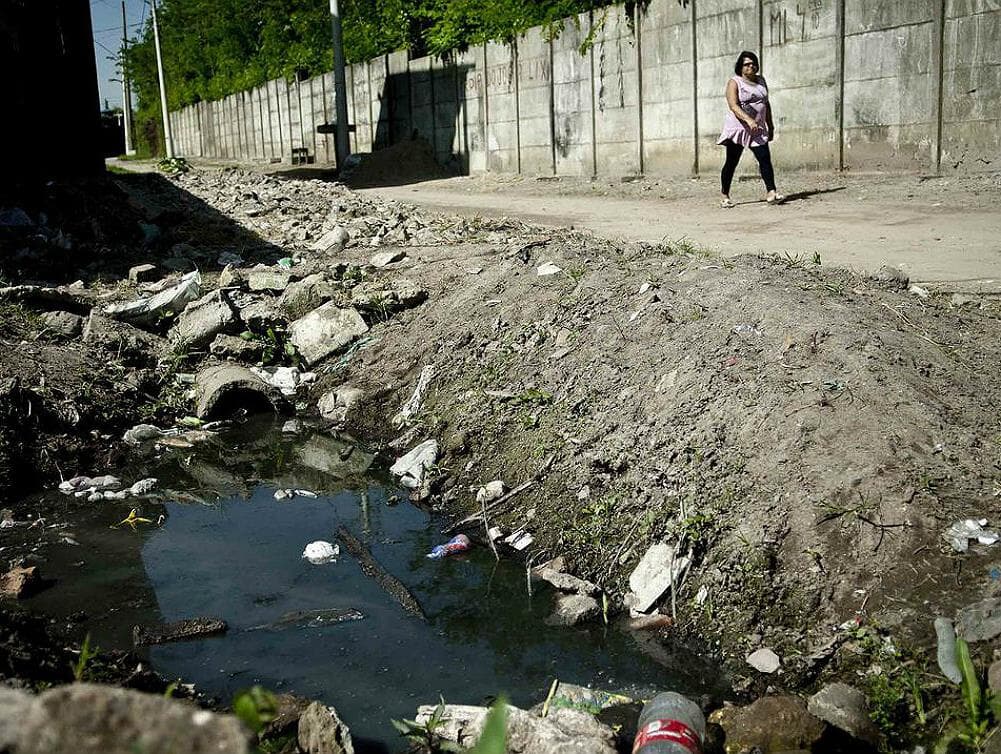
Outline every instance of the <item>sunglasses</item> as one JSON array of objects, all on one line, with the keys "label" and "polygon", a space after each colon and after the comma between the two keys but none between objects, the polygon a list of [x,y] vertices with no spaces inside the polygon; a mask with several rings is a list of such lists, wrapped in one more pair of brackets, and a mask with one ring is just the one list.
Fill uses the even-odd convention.
[{"label": "sunglasses", "polygon": [[750,66],[753,67],[757,67],[757,64],[752,61],[747,61],[742,64],[742,67],[746,67]]}]

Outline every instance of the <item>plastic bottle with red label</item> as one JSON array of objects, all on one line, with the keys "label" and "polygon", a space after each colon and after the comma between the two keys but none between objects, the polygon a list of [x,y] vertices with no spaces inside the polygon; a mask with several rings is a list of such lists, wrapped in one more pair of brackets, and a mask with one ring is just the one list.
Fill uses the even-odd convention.
[{"label": "plastic bottle with red label", "polygon": [[645,705],[640,715],[632,753],[637,754],[702,754],[706,733],[706,723],[702,711],[698,705],[680,694],[673,692],[662,692]]},{"label": "plastic bottle with red label", "polygon": [[440,559],[452,554],[460,553],[469,550],[471,546],[471,542],[466,535],[460,534],[455,537],[445,544],[436,546],[426,557],[432,559]]}]

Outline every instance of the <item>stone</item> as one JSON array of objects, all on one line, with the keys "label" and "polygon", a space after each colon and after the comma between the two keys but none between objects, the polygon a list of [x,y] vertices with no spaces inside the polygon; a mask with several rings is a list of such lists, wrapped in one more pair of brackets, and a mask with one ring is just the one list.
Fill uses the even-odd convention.
[{"label": "stone", "polygon": [[325,393],[319,400],[317,408],[321,416],[328,421],[342,421],[346,418],[348,411],[358,403],[364,395],[364,391],[350,385],[341,385],[336,390]]},{"label": "stone", "polygon": [[358,284],[351,291],[351,301],[352,305],[362,309],[372,311],[382,315],[411,308],[421,304],[428,298],[428,291],[410,280],[398,279],[389,283],[378,281],[369,281]]},{"label": "stone", "polygon": [[252,268],[247,277],[247,285],[249,290],[253,292],[283,292],[291,282],[292,273],[284,268]]},{"label": "stone", "polygon": [[771,674],[777,671],[781,665],[781,661],[778,655],[774,651],[769,648],[761,648],[747,656],[746,661],[756,670],[762,673]]},{"label": "stone", "polygon": [[226,364],[208,366],[200,371],[195,377],[195,415],[202,420],[223,410],[237,407],[236,400],[241,399],[238,405],[246,406],[248,400],[260,403],[266,402],[276,411],[284,408],[285,404],[280,392],[266,384],[263,380],[247,368],[241,366]]},{"label": "stone", "polygon": [[93,684],[69,684],[45,691],[33,700],[20,719],[17,744],[13,749],[18,754],[48,754],[71,751],[75,754],[175,754],[180,751],[189,754],[248,754],[252,751],[249,733],[234,716],[217,714],[159,695]]},{"label": "stone", "polygon": [[136,646],[146,646],[217,635],[227,632],[228,626],[224,620],[209,618],[196,618],[183,620],[151,626],[145,626],[137,625],[133,627],[133,641]]},{"label": "stone", "polygon": [[825,730],[825,723],[810,714],[802,700],[794,696],[766,696],[745,707],[725,707],[713,713],[709,721],[719,724],[726,732],[726,750],[734,752],[752,751],[757,747],[764,754],[774,754],[778,752],[812,751],[815,743],[821,739]]},{"label": "stone", "polygon": [[992,663],[988,668],[987,677],[988,685],[991,690],[996,693],[1001,692],[1001,659]]},{"label": "stone", "polygon": [[237,321],[237,315],[224,291],[214,291],[187,305],[176,321],[168,334],[168,339],[176,351],[184,352],[205,347],[219,334],[234,327]]},{"label": "stone", "polygon": [[309,276],[300,281],[290,283],[279,300],[278,305],[279,309],[290,317],[295,318],[302,317],[320,306],[337,297],[340,290],[339,286],[330,280],[322,273],[317,273]]},{"label": "stone", "polygon": [[970,309],[979,308],[981,301],[976,297],[958,293],[954,293],[950,299],[950,303],[953,308],[962,309]]},{"label": "stone", "polygon": [[35,700],[34,696],[23,691],[0,686],[0,752],[15,752],[23,719],[25,718]]},{"label": "stone", "polygon": [[401,249],[399,250],[379,252],[372,256],[369,263],[374,267],[379,268],[383,268],[391,264],[404,260],[407,256],[405,251]]},{"label": "stone", "polygon": [[477,490],[476,497],[476,502],[482,505],[491,503],[504,495],[506,491],[506,486],[502,480],[494,480],[482,486]]},{"label": "stone", "polygon": [[689,562],[689,557],[675,557],[675,546],[665,543],[659,543],[652,546],[644,555],[640,562],[629,577],[630,594],[626,597],[627,605],[640,612],[647,612],[674,583]]},{"label": "stone", "polygon": [[348,345],[361,336],[368,332],[369,328],[356,309],[340,309],[335,302],[329,302],[292,323],[288,329],[289,340],[296,348],[299,354],[308,365],[314,365]]},{"label": "stone", "polygon": [[360,476],[368,470],[374,461],[374,455],[366,452],[346,441],[321,434],[312,434],[307,441],[296,447],[296,461],[303,466],[320,472],[330,478],[331,482]]},{"label": "stone", "polygon": [[599,591],[598,587],[594,584],[565,572],[548,566],[541,566],[532,570],[532,577],[548,583],[561,592],[595,596]]},{"label": "stone", "polygon": [[551,263],[544,263],[537,268],[537,276],[542,277],[555,275],[561,273],[562,269],[556,265]]},{"label": "stone", "polygon": [[314,251],[324,253],[336,252],[342,250],[349,242],[351,237],[349,232],[343,227],[338,225],[323,235],[309,247]]},{"label": "stone", "polygon": [[40,318],[43,325],[48,334],[60,339],[73,339],[82,333],[84,321],[83,317],[69,312],[61,311],[43,313]]},{"label": "stone", "polygon": [[127,445],[136,446],[159,439],[165,432],[154,425],[146,424],[138,424],[125,432],[123,436],[123,440]]},{"label": "stone", "polygon": [[819,719],[874,747],[878,746],[880,739],[880,732],[868,715],[865,695],[854,687],[838,682],[827,685],[809,699],[807,708],[810,713]]},{"label": "stone", "polygon": [[230,288],[234,287],[239,288],[244,286],[246,282],[246,271],[235,267],[231,264],[227,264],[220,273],[218,284],[220,288]]},{"label": "stone", "polygon": [[955,624],[957,635],[968,642],[986,641],[1001,635],[1001,598],[988,598],[960,609],[957,613]]},{"label": "stone", "polygon": [[888,284],[892,287],[901,290],[906,290],[910,284],[909,276],[899,268],[888,265],[882,265],[872,277],[876,280]]},{"label": "stone", "polygon": [[219,334],[212,342],[209,347],[209,352],[218,358],[238,361],[246,363],[255,363],[260,362],[263,356],[263,344],[258,340],[248,340],[238,336]]},{"label": "stone", "polygon": [[265,724],[259,734],[260,740],[281,736],[292,735],[297,736],[298,724],[303,713],[313,702],[309,699],[292,694],[277,694],[275,698],[275,717]]},{"label": "stone", "polygon": [[29,566],[27,567],[14,567],[0,578],[0,594],[18,599],[29,596],[38,590],[42,582],[37,566]]},{"label": "stone", "polygon": [[418,489],[422,486],[427,470],[433,467],[438,458],[439,448],[438,442],[433,439],[427,439],[396,460],[390,468],[391,473],[400,477],[401,485],[410,489]]},{"label": "stone", "polygon": [[303,754],[353,754],[354,750],[349,728],[340,719],[333,707],[328,707],[318,702],[312,702],[300,716],[298,724],[298,745]]},{"label": "stone", "polygon": [[238,316],[246,328],[256,333],[265,333],[268,327],[284,324],[285,318],[279,313],[273,300],[266,298],[261,298],[251,302],[239,309]]},{"label": "stone", "polygon": [[594,598],[580,594],[562,594],[557,599],[553,613],[546,620],[547,625],[560,626],[574,626],[597,618],[601,613],[600,606]]},{"label": "stone", "polygon": [[[507,751],[512,753],[581,754],[615,754],[615,736],[611,729],[586,712],[561,707],[551,708],[547,717],[543,718],[508,704],[507,713]],[[480,739],[489,708],[460,705],[445,705],[439,730],[440,737],[469,749]],[[415,720],[420,724],[426,723],[435,710],[435,706],[420,706]]]},{"label": "stone", "polygon": [[129,269],[128,278],[130,283],[135,284],[153,282],[159,278],[157,267],[151,263],[134,266]]}]

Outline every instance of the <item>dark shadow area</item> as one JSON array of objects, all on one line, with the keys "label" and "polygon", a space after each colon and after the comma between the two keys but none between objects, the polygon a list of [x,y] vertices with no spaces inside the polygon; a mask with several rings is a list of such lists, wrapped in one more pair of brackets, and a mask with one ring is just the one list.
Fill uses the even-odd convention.
[{"label": "dark shadow area", "polygon": [[220,255],[225,253],[240,256],[248,267],[260,261],[269,265],[286,255],[284,250],[263,239],[163,175],[152,173],[131,173],[52,182],[42,185],[0,188],[0,278],[4,285],[32,284],[59,285],[81,280],[86,284],[127,279],[130,267],[147,263],[155,266],[154,279],[176,272],[221,270]]},{"label": "dark shadow area", "polygon": [[785,195],[784,204],[796,201],[805,200],[813,196],[837,192],[848,189],[846,186],[832,188],[812,190],[790,193]]}]

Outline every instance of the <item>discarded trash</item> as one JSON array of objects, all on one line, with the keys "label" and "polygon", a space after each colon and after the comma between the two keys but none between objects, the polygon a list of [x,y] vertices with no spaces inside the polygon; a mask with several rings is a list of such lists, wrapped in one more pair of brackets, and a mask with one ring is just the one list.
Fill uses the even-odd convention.
[{"label": "discarded trash", "polygon": [[116,477],[109,475],[104,475],[92,478],[85,476],[78,476],[60,483],[59,490],[64,494],[74,494],[77,496],[84,496],[80,493],[89,494],[96,491],[102,492],[107,491],[118,490],[122,485],[121,481]]},{"label": "discarded trash", "polygon": [[334,562],[339,555],[340,551],[338,546],[326,541],[314,541],[306,546],[301,557],[314,565],[324,564]]},{"label": "discarded trash", "polygon": [[416,386],[412,395],[410,398],[393,418],[393,424],[399,428],[408,422],[410,418],[418,413],[423,402],[426,393],[435,372],[433,365],[428,364],[423,367]]},{"label": "discarded trash", "polygon": [[777,654],[772,650],[768,648],[761,648],[747,656],[746,661],[755,669],[762,673],[771,674],[777,671],[781,665],[781,661]]},{"label": "discarded trash", "polygon": [[646,612],[659,600],[662,595],[676,583],[684,569],[689,565],[690,557],[686,556],[678,557],[674,546],[666,543],[659,543],[652,546],[644,555],[640,562],[629,577],[630,592],[626,599],[630,607],[639,612]]},{"label": "discarded trash", "polygon": [[675,692],[664,692],[659,694],[645,705],[638,720],[637,731],[632,750],[633,754],[687,754],[701,751],[706,735],[706,722],[700,707],[694,702]]},{"label": "discarded trash", "polygon": [[432,551],[426,555],[427,558],[434,559],[440,559],[452,554],[464,552],[470,549],[471,545],[469,538],[466,535],[460,534],[451,539],[445,544],[434,547]]},{"label": "discarded trash", "polygon": [[181,312],[189,302],[196,300],[201,295],[201,274],[196,270],[183,276],[178,284],[151,297],[139,299],[131,302],[111,305],[105,308],[104,313],[115,318],[138,323],[154,324],[161,316],[166,316],[168,312],[176,314]]},{"label": "discarded trash", "polygon": [[498,499],[503,496],[506,490],[506,486],[502,480],[494,480],[479,488],[476,494],[476,499],[477,503],[484,504],[490,503]]},{"label": "discarded trash", "polygon": [[410,489],[419,489],[423,483],[427,470],[431,468],[437,460],[439,447],[437,441],[432,438],[421,443],[396,461],[390,468],[390,472],[400,477],[400,484]]},{"label": "discarded trash", "polygon": [[537,274],[539,277],[555,275],[561,273],[562,269],[556,265],[551,263],[544,263],[537,268]]},{"label": "discarded trash", "polygon": [[136,482],[129,488],[128,492],[132,495],[136,496],[148,494],[156,487],[158,480],[155,478],[146,478]]},{"label": "discarded trash", "polygon": [[292,419],[283,423],[281,430],[283,434],[297,434],[302,431],[303,427],[302,422],[297,419]]},{"label": "discarded trash", "polygon": [[929,296],[928,290],[920,286],[916,285],[911,285],[908,291],[913,294],[918,296],[923,299],[927,299]]},{"label": "discarded trash", "polygon": [[291,269],[293,265],[293,261],[291,257],[284,257],[276,261],[277,266],[287,270]]},{"label": "discarded trash", "polygon": [[316,380],[316,374],[312,372],[301,372],[295,367],[279,366],[281,367],[251,367],[250,370],[259,377],[268,385],[277,389],[285,396],[291,396],[295,395],[299,386],[311,383]]},{"label": "discarded trash", "polygon": [[292,491],[296,496],[308,498],[317,498],[318,494],[310,490],[302,489],[296,489]]},{"label": "discarded trash", "polygon": [[956,636],[952,621],[943,617],[937,617],[934,622],[934,626],[937,638],[937,663],[944,676],[957,685],[962,682],[962,676],[956,658]]},{"label": "discarded trash", "polygon": [[967,552],[970,539],[976,539],[981,545],[993,545],[1001,539],[1001,535],[995,530],[988,530],[984,528],[987,524],[987,519],[967,519],[954,522],[943,534],[944,538],[948,541],[956,552]]},{"label": "discarded trash", "polygon": [[514,550],[523,551],[533,543],[534,539],[530,533],[524,530],[518,530],[504,539],[504,542],[511,546]]},{"label": "discarded trash", "polygon": [[295,494],[293,490],[289,489],[279,489],[274,492],[274,499],[280,501],[291,499]]},{"label": "discarded trash", "polygon": [[763,337],[763,331],[754,325],[744,323],[736,325],[732,328],[732,332],[742,337]]}]

